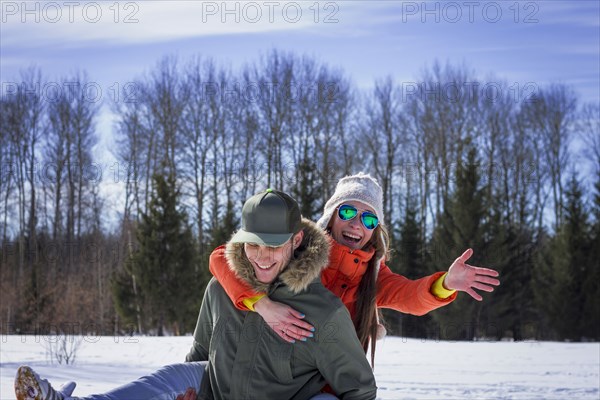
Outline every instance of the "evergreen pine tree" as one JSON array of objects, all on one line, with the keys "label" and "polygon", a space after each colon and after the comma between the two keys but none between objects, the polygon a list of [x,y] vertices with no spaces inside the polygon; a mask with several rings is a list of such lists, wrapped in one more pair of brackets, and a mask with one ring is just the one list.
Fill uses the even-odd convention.
[{"label": "evergreen pine tree", "polygon": [[586,295],[584,291],[584,283],[590,279],[591,267],[589,256],[589,247],[590,243],[589,228],[581,187],[575,176],[572,177],[567,186],[566,197],[565,216],[563,225],[559,227],[555,236],[546,240],[545,245],[536,261],[535,270],[535,283],[534,290],[538,307],[546,318],[549,325],[556,333],[559,339],[580,340],[585,336],[584,306],[586,302]]},{"label": "evergreen pine tree", "polygon": [[539,240],[539,250],[535,255],[534,260],[533,283],[533,293],[537,310],[540,316],[540,324],[541,328],[545,333],[544,338],[556,340],[563,337],[561,330],[558,326],[562,324],[562,316],[566,314],[566,304],[565,300],[568,296],[565,287],[565,282],[569,278],[567,274],[567,261],[566,257],[555,257],[559,253],[566,253],[566,245],[561,235],[550,236],[547,232],[543,231],[540,235]]},{"label": "evergreen pine tree", "polygon": [[583,325],[582,330],[585,338],[597,341],[600,340],[600,240],[600,170],[598,170],[594,187],[594,191],[592,205],[592,213],[594,219],[591,231],[589,256],[587,276],[584,278],[583,287],[584,299],[583,316],[582,321]]},{"label": "evergreen pine tree", "polygon": [[[484,266],[497,270],[500,274],[501,285],[480,304],[479,333],[487,337],[501,339],[508,333],[515,341],[536,336],[536,330],[532,330],[532,323],[535,319],[533,299],[531,295],[532,276],[533,238],[533,232],[525,225],[511,224],[510,216],[502,207],[501,196],[495,194],[504,189],[493,186],[498,182],[491,180],[485,190],[486,196],[484,200],[485,211],[482,223],[482,235],[481,247],[474,250],[484,258]],[[528,216],[525,212],[520,220],[527,220]]]},{"label": "evergreen pine tree", "polygon": [[[484,195],[479,183],[480,179],[477,167],[478,162],[475,148],[467,142],[467,159],[466,165],[460,158],[457,163],[455,173],[455,189],[444,202],[442,214],[438,216],[437,225],[432,238],[431,247],[430,272],[444,270],[469,247],[475,249],[473,257],[469,260],[469,264],[476,265],[481,265],[482,255],[476,251],[484,247],[482,221],[484,214]],[[461,295],[450,305],[440,310],[433,311],[431,315],[438,326],[438,334],[443,339],[458,340],[462,339],[473,340],[476,334],[475,330],[479,323],[479,302],[474,301],[469,296]]]},{"label": "evergreen pine tree", "polygon": [[501,285],[481,304],[482,310],[480,322],[486,336],[501,339],[508,332],[516,342],[517,341],[536,336],[537,331],[532,324],[535,319],[533,296],[531,295],[533,255],[532,234],[526,227],[512,228],[502,224],[498,219],[492,216],[486,225],[489,230],[489,234],[484,253],[486,265],[500,272]]},{"label": "evergreen pine tree", "polygon": [[110,285],[112,298],[115,306],[115,310],[121,319],[121,327],[128,327],[127,332],[141,331],[141,315],[138,314],[141,312],[141,304],[144,302],[139,292],[133,286],[135,285],[133,271],[133,254],[126,258],[122,270],[116,271],[112,277]]},{"label": "evergreen pine tree", "polygon": [[[136,233],[138,248],[130,258],[126,266],[136,280],[140,294],[138,299],[143,299],[142,310],[143,321],[156,328],[156,333],[160,336],[164,334],[164,328],[168,326],[174,335],[192,331],[206,282],[206,273],[199,268],[197,250],[187,219],[186,213],[178,209],[178,192],[175,179],[172,175],[165,177],[157,174],[153,176],[154,188],[147,212],[143,214]],[[113,292],[118,308],[123,317],[131,320],[133,305],[131,294],[125,289],[127,280],[121,276],[116,278]]]},{"label": "evergreen pine tree", "polygon": [[591,268],[589,257],[590,234],[588,216],[583,199],[582,188],[574,175],[569,182],[566,195],[567,205],[565,210],[566,220],[565,228],[564,232],[567,238],[567,246],[569,253],[569,274],[571,277],[569,291],[572,295],[567,302],[571,305],[571,310],[569,313],[573,323],[574,330],[572,338],[579,339],[584,336],[583,327],[584,323],[582,315],[586,298],[586,294],[583,289],[584,282],[589,279]]},{"label": "evergreen pine tree", "polygon": [[313,161],[306,158],[298,166],[298,174],[299,182],[291,188],[291,194],[298,202],[302,216],[311,220],[316,220],[317,213],[322,206],[318,201],[321,195],[322,185],[319,179],[317,166]]},{"label": "evergreen pine tree", "polygon": [[210,241],[208,245],[209,251],[207,255],[208,256],[212,250],[221,245],[225,244],[229,240],[231,236],[238,228],[238,219],[236,218],[232,203],[228,202],[226,205],[225,215],[221,218],[219,216],[215,216],[216,220],[214,227],[210,232]]},{"label": "evergreen pine tree", "polygon": [[[401,226],[399,234],[400,238],[395,249],[395,254],[388,266],[394,271],[410,279],[418,279],[427,275],[428,271],[426,266],[425,251],[425,244],[422,239],[425,235],[421,231],[421,225],[417,217],[418,212],[412,201],[408,201],[404,222]],[[419,316],[407,315],[392,311],[384,310],[385,321],[389,326],[390,334],[399,334],[406,337],[412,337],[427,338],[431,320],[430,315]]]}]

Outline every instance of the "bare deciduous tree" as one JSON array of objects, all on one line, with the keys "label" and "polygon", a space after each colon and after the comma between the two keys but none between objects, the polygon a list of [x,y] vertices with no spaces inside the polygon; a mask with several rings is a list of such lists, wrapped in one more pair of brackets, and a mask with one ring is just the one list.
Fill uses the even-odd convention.
[{"label": "bare deciduous tree", "polygon": [[554,84],[540,90],[526,107],[527,117],[531,125],[532,130],[539,135],[541,148],[539,150],[543,157],[543,161],[548,171],[552,193],[554,216],[554,227],[561,225],[563,220],[563,199],[564,195],[563,184],[564,177],[569,161],[569,147],[572,137],[576,108],[576,97],[571,88],[563,84]]},{"label": "bare deciduous tree", "polygon": [[588,159],[594,163],[597,173],[600,173],[600,103],[589,103],[584,105],[579,115],[577,128],[585,145],[584,154]]}]

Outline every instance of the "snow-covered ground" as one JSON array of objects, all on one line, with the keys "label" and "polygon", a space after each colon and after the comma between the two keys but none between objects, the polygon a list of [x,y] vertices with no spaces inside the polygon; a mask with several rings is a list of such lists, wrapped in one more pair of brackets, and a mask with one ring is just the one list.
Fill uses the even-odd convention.
[{"label": "snow-covered ground", "polygon": [[[379,389],[378,397],[382,399],[594,399],[600,399],[600,343],[510,342],[441,342],[389,337],[378,343],[375,373]],[[106,337],[86,338],[80,349],[75,366],[49,365],[44,344],[46,337],[22,336],[2,336],[0,343],[0,399],[14,399],[13,382],[15,371],[21,363],[34,366],[37,371],[57,386],[67,380],[76,380],[78,385],[74,395],[85,395],[104,391],[148,373],[163,365],[182,361],[191,343],[191,337]]]}]

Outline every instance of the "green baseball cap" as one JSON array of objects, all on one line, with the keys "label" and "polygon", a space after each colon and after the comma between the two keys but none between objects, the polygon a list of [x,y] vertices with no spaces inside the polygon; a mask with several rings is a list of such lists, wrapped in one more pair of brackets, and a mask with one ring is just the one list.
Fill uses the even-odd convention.
[{"label": "green baseball cap", "polygon": [[242,216],[241,229],[237,231],[230,241],[232,243],[251,243],[276,247],[282,245],[301,229],[301,215],[299,207],[296,201],[286,193],[268,188],[267,190],[257,194],[246,201],[242,210]]}]

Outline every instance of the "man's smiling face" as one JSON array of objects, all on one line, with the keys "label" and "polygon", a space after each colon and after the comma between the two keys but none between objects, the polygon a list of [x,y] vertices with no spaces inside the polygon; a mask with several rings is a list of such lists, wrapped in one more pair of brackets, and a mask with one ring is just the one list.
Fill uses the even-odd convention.
[{"label": "man's smiling face", "polygon": [[244,250],[247,257],[254,269],[255,274],[258,280],[263,283],[272,283],[288,264],[292,256],[294,251],[301,243],[303,236],[303,231],[300,231],[284,244],[278,247],[274,247],[249,243],[244,243]]}]

